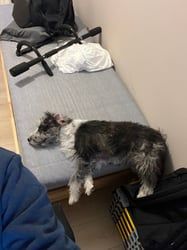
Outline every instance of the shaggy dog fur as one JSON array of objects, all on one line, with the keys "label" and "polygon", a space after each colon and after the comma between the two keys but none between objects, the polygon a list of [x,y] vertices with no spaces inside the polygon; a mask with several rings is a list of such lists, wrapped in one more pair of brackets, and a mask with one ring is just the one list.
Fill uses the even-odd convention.
[{"label": "shaggy dog fur", "polygon": [[51,144],[59,142],[61,143],[61,149],[68,158],[76,159],[76,171],[71,177],[69,183],[69,189],[70,195],[69,200],[69,204],[73,204],[79,200],[81,187],[83,184],[86,195],[90,195],[94,187],[92,175],[94,170],[103,166],[104,165],[117,164],[121,164],[132,169],[139,177],[141,181],[141,185],[138,193],[137,198],[143,197],[152,194],[159,178],[160,178],[163,172],[165,159],[167,151],[167,147],[164,139],[160,132],[149,127],[141,125],[137,123],[129,122],[102,121],[94,120],[89,121],[85,120],[75,120],[56,114],[46,112],[44,116],[41,120],[40,124],[36,131],[27,139],[32,146],[41,146],[45,147]]}]

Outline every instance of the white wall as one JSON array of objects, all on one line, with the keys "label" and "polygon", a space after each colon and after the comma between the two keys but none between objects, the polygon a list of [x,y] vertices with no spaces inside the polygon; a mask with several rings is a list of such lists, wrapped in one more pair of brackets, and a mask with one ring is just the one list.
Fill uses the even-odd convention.
[{"label": "white wall", "polygon": [[109,50],[111,54],[118,72],[124,82],[128,87],[152,127],[159,128],[166,133],[175,168],[183,167],[187,167],[187,135],[186,131],[187,125],[187,40],[187,0],[81,0],[74,0],[74,4],[77,12],[85,23],[91,28],[99,25],[103,27],[102,40],[103,46]]}]

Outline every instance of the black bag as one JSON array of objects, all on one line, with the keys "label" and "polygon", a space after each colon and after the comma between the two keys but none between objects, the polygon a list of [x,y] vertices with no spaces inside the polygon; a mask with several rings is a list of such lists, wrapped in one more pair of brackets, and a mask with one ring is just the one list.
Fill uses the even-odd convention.
[{"label": "black bag", "polygon": [[139,185],[131,185],[124,187],[122,187],[121,191],[128,201],[128,210],[132,217],[137,230],[139,238],[145,250],[187,250],[187,169],[181,168],[163,178],[158,185],[153,195],[145,197],[146,198],[136,199],[137,192],[138,194]]},{"label": "black bag", "polygon": [[14,0],[13,15],[14,19],[18,26],[22,28],[33,26],[43,26],[49,34],[53,36],[56,35],[72,35],[70,29],[76,30],[77,28],[75,21],[73,5],[72,0]]}]

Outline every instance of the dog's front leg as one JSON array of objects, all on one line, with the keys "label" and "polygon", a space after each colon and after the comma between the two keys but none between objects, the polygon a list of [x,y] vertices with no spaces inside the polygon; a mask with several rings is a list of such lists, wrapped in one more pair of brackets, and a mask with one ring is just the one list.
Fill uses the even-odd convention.
[{"label": "dog's front leg", "polygon": [[71,205],[75,203],[79,200],[81,193],[81,187],[84,182],[85,193],[88,195],[90,195],[93,187],[93,181],[90,174],[90,170],[87,162],[86,162],[80,158],[78,159],[77,160],[77,168],[75,173],[71,176],[68,186],[69,184],[69,195],[70,193],[69,200],[69,204]]},{"label": "dog's front leg", "polygon": [[69,202],[68,200],[69,205],[71,205],[75,203],[79,200],[80,196],[81,183],[77,177],[77,171],[76,173],[72,175],[72,178],[71,176],[68,186],[69,184]]},{"label": "dog's front leg", "polygon": [[87,196],[91,195],[92,192],[94,188],[93,179],[92,175],[90,172],[89,174],[85,176],[84,184],[85,194],[89,195]]}]

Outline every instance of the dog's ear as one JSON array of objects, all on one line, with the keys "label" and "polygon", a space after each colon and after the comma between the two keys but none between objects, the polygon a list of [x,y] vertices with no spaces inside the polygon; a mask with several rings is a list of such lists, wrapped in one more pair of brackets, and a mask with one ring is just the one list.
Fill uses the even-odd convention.
[{"label": "dog's ear", "polygon": [[64,125],[65,119],[64,121],[64,117],[60,114],[55,114],[54,117],[58,124],[63,125]]}]

